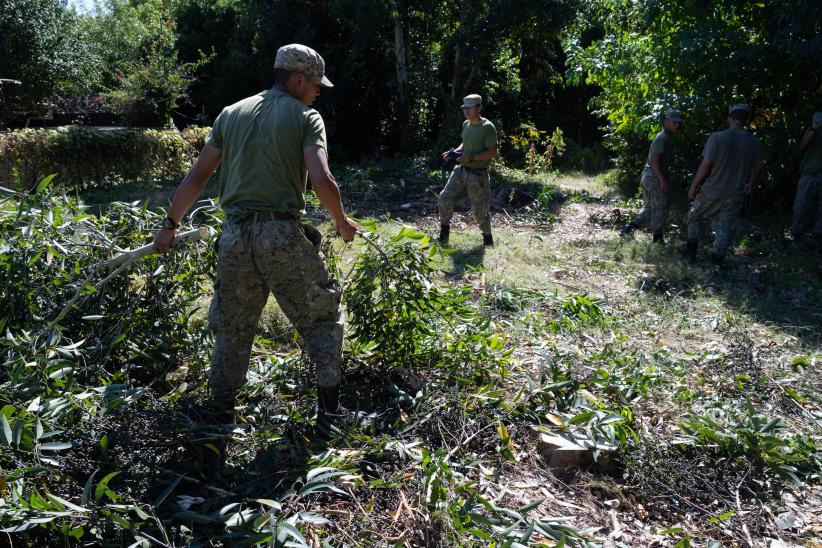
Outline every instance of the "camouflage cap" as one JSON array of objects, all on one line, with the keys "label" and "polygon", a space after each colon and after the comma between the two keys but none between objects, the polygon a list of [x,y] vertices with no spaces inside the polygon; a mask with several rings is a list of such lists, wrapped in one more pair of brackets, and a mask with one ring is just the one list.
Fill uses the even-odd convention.
[{"label": "camouflage cap", "polygon": [[274,69],[282,69],[301,73],[312,77],[323,86],[328,87],[334,87],[328,78],[324,75],[325,65],[323,58],[314,50],[307,46],[295,43],[283,46],[278,49],[274,65]]},{"label": "camouflage cap", "polygon": [[675,122],[685,122],[681,111],[674,109],[668,109],[666,113],[666,118],[671,120]]},{"label": "camouflage cap", "polygon": [[817,125],[818,126],[822,125],[822,112],[815,112],[812,118],[812,123]]},{"label": "camouflage cap", "polygon": [[747,112],[749,115],[751,111],[749,106],[746,104],[742,103],[738,103],[730,107],[728,113],[730,114],[734,112],[734,111],[741,110]]},{"label": "camouflage cap", "polygon": [[482,105],[482,99],[480,95],[476,94],[472,94],[464,97],[462,106],[459,108],[468,108],[476,106]]}]

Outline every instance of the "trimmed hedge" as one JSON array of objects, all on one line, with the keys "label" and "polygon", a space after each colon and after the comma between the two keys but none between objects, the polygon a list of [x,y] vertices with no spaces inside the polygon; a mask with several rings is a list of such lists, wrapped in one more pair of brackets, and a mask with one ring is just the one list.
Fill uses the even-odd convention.
[{"label": "trimmed hedge", "polygon": [[82,126],[67,126],[54,129],[27,129],[0,133],[0,185],[17,190],[29,189],[46,174],[57,173],[62,184],[73,190],[90,190],[123,181],[159,179],[178,179],[184,175],[200,151],[211,128],[189,128],[182,131],[143,129],[99,129]]}]

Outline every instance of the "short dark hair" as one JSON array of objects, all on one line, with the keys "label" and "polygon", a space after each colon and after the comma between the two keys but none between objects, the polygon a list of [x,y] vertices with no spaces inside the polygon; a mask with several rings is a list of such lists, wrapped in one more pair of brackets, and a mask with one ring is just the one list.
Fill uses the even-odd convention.
[{"label": "short dark hair", "polygon": [[280,68],[276,68],[274,71],[274,85],[285,85],[293,74],[297,74],[296,72]]},{"label": "short dark hair", "polygon": [[746,123],[750,118],[750,114],[748,111],[741,109],[736,109],[729,114],[731,119],[742,123]]}]

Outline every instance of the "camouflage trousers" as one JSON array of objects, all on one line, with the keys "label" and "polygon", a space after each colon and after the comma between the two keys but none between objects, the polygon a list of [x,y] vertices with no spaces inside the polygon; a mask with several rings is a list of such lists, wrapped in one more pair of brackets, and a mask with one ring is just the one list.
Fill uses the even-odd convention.
[{"label": "camouflage trousers", "polygon": [[802,234],[810,227],[813,235],[822,235],[822,173],[810,175],[802,175],[799,180],[797,191],[793,207],[792,233],[798,236]]},{"label": "camouflage trousers", "polygon": [[715,233],[714,254],[718,256],[725,256],[732,242],[734,234],[737,228],[744,203],[744,196],[726,197],[707,197],[699,193],[693,202],[687,215],[687,234],[688,240],[698,240],[701,231],[708,220],[712,222]]},{"label": "camouflage trousers", "polygon": [[215,292],[209,311],[209,324],[216,337],[213,353],[209,387],[213,398],[219,401],[231,401],[246,381],[252,343],[260,317],[270,292],[274,295],[282,310],[300,334],[320,387],[331,387],[340,384],[343,334],[343,317],[340,306],[341,288],[328,272],[324,256],[319,250],[321,236],[317,230],[296,220],[276,220],[266,213],[257,213],[237,222],[231,220],[225,223],[220,237]]},{"label": "camouflage trousers", "polygon": [[458,165],[453,170],[444,189],[439,193],[439,216],[441,224],[449,224],[453,216],[454,208],[458,201],[467,196],[470,203],[472,212],[479,225],[482,234],[491,234],[490,201],[491,196],[490,183],[490,177],[487,170],[477,171]]},{"label": "camouflage trousers", "polygon": [[671,199],[669,193],[664,193],[658,178],[652,170],[647,169],[642,173],[641,185],[643,196],[643,208],[633,220],[632,223],[637,226],[642,226],[649,222],[652,233],[656,234],[662,231],[666,225],[670,209]]}]

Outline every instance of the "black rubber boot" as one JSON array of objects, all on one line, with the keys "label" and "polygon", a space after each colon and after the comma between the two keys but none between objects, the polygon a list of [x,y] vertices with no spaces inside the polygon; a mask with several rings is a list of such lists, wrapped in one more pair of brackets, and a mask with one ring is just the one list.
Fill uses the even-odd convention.
[{"label": "black rubber boot", "polygon": [[696,260],[698,245],[698,241],[689,239],[687,242],[685,252],[685,256],[689,263],[693,264]]},{"label": "black rubber boot", "polygon": [[487,247],[491,247],[494,245],[493,238],[492,234],[483,234],[483,245]]},{"label": "black rubber boot", "polygon": [[638,227],[638,226],[631,221],[623,226],[623,227],[620,231],[620,237],[627,237],[631,235]]},{"label": "black rubber boot", "polygon": [[233,429],[233,424],[235,420],[234,398],[224,397],[211,398],[199,405],[191,417],[199,423],[196,428],[201,429],[208,435],[208,442],[196,444],[191,448],[199,471],[206,480],[210,481],[220,478],[225,465],[229,436],[227,432]]},{"label": "black rubber boot", "polygon": [[658,232],[653,234],[653,243],[664,245],[665,243],[662,230]]},{"label": "black rubber boot", "polygon": [[440,232],[439,237],[439,243],[442,245],[447,245],[449,240],[450,232],[450,224],[441,224]]},{"label": "black rubber boot", "polygon": [[231,396],[227,396],[222,394],[218,394],[204,401],[198,409],[199,419],[204,423],[214,426],[230,424],[234,422],[235,416],[234,406],[236,400]]},{"label": "black rubber boot", "polygon": [[318,401],[317,424],[316,430],[319,437],[324,440],[330,439],[333,435],[338,434],[352,423],[353,419],[352,413],[347,409],[339,404],[339,385],[331,387],[318,387]]},{"label": "black rubber boot", "polygon": [[331,387],[318,387],[318,411],[322,413],[331,414],[336,413],[339,407],[339,385]]}]

